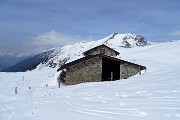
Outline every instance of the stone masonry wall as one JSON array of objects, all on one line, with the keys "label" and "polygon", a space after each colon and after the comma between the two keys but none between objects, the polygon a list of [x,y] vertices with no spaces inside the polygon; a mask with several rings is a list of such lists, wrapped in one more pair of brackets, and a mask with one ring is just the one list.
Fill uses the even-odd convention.
[{"label": "stone masonry wall", "polygon": [[102,62],[101,57],[97,56],[97,57],[92,58],[80,63],[78,63],[69,67],[68,69],[67,67],[66,74],[66,78],[65,83],[66,85],[70,85],[86,82],[90,82],[101,81],[102,66]]},{"label": "stone masonry wall", "polygon": [[101,49],[104,49],[105,51],[105,53],[103,54],[111,56],[116,56],[116,53],[112,50],[106,47],[100,46],[102,47],[99,47],[94,50],[90,51],[89,55],[92,55],[101,54]]},{"label": "stone masonry wall", "polygon": [[140,72],[139,67],[140,66],[136,66],[131,64],[124,63],[126,64],[121,64],[120,67],[120,79],[126,79]]}]

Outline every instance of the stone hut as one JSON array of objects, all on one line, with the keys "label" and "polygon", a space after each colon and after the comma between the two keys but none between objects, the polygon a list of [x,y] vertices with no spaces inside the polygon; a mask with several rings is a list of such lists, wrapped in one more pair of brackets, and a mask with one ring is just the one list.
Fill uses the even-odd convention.
[{"label": "stone hut", "polygon": [[79,59],[63,65],[58,69],[58,71],[63,70],[63,73],[65,70],[65,76],[63,81],[64,81],[66,85],[70,85],[77,84],[85,82],[91,82],[110,81],[122,79],[126,79],[136,74],[141,72],[141,71],[146,69],[146,67],[144,66],[133,63],[123,60],[115,58],[114,57],[118,55],[119,55],[119,53],[105,45],[101,45],[99,46],[98,46],[85,52],[84,53],[85,57]]}]

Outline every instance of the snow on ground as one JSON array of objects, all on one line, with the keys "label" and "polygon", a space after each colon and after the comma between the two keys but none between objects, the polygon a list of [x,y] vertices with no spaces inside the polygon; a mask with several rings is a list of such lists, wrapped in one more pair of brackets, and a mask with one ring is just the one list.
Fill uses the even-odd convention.
[{"label": "snow on ground", "polygon": [[[179,64],[180,58],[180,40],[175,42],[170,42],[138,48],[127,49],[119,48],[118,50],[121,54],[120,56],[125,59],[139,63],[147,67],[147,71],[141,75],[137,75],[125,80],[119,80],[111,82],[102,82],[86,83],[70,86],[62,86],[59,89],[56,80],[58,74],[55,69],[49,69],[37,70],[19,73],[0,73],[1,82],[0,87],[0,120],[73,120],[71,119],[80,120],[155,120],[179,120],[180,118],[180,63]],[[17,87],[18,94],[15,94],[15,87]]]}]

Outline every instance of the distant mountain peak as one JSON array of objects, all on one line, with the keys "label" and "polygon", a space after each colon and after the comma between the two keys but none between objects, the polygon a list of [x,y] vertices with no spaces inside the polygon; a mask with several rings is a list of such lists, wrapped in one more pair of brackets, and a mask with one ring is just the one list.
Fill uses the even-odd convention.
[{"label": "distant mountain peak", "polygon": [[123,48],[124,48],[143,47],[150,44],[143,36],[133,33],[128,33],[122,34],[118,33],[114,33],[102,39],[96,41],[86,42],[80,42],[73,45],[68,45],[63,47],[63,48],[55,50],[54,55],[54,57],[53,57],[47,61],[43,63],[38,66],[38,69],[41,69],[45,67],[51,66],[52,63],[58,66],[62,66],[61,65],[66,63],[80,58],[84,56],[83,55],[82,53],[97,46],[104,44],[114,49]]},{"label": "distant mountain peak", "polygon": [[[5,69],[3,69],[0,71],[7,72],[21,72],[29,70],[35,69],[38,65],[47,61],[55,55],[53,54],[55,50],[56,49],[49,49],[51,50],[47,50],[35,55],[30,56],[16,64]],[[48,67],[53,67],[54,64],[50,64],[52,65]]]},{"label": "distant mountain peak", "polygon": [[114,47],[119,47],[117,46],[122,47],[128,48],[139,47],[143,47],[151,44],[146,40],[145,39],[143,36],[133,33],[128,33],[122,34],[118,33],[114,33],[110,35],[111,36],[106,37],[106,41],[105,39],[104,44],[109,45],[114,45]]}]

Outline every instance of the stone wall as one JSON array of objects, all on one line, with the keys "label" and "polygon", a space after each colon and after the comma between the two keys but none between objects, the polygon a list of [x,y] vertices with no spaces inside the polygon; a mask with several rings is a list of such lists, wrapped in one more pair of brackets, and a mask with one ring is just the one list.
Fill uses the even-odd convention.
[{"label": "stone wall", "polygon": [[66,78],[65,83],[66,85],[70,85],[86,82],[90,82],[101,81],[102,66],[102,62],[101,57],[97,56],[98,57],[94,57],[83,62],[78,63],[74,65],[73,65],[66,69]]},{"label": "stone wall", "polygon": [[116,53],[112,50],[106,47],[101,46],[97,48],[92,50],[87,54],[90,55],[102,54],[101,52],[103,48],[105,50],[103,54],[106,55],[113,56],[115,57],[116,55]]},{"label": "stone wall", "polygon": [[[101,81],[102,77],[102,56],[97,56],[86,60],[82,62],[77,63],[66,68],[66,72],[65,83],[67,85],[72,85],[87,82],[97,82]],[[140,67],[140,66],[127,62],[122,62],[124,63],[119,64],[120,70],[120,74],[118,69],[117,75],[119,72],[120,76],[120,79],[126,79],[141,72]],[[108,70],[111,68],[107,67]],[[112,62],[111,60],[110,62]]]},{"label": "stone wall", "polygon": [[140,73],[140,71],[139,66],[127,63],[123,63],[125,64],[121,64],[120,67],[120,79],[126,79],[138,73]]}]

